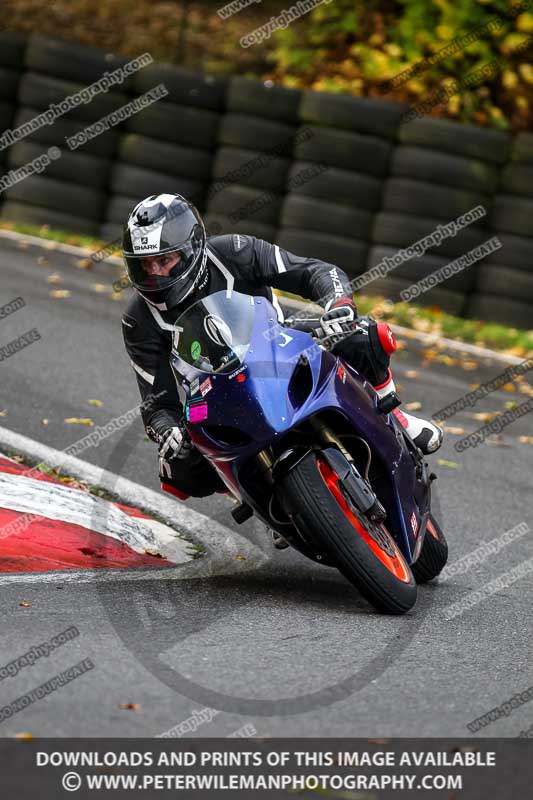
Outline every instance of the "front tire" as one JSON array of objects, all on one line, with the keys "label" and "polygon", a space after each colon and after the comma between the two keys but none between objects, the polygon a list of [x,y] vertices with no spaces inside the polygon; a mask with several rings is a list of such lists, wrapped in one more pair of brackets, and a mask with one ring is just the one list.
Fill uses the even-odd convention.
[{"label": "front tire", "polygon": [[376,609],[387,614],[403,614],[414,606],[417,596],[417,586],[410,569],[392,537],[383,525],[372,523],[354,504],[345,493],[338,477],[323,455],[309,452],[281,481],[282,504],[301,535],[309,541],[317,552],[324,554]]}]

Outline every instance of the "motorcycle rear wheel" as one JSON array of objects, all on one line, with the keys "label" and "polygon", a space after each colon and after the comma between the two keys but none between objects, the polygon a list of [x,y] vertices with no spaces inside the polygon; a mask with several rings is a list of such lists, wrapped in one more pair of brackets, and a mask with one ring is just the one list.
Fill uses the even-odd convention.
[{"label": "motorcycle rear wheel", "polygon": [[410,569],[398,547],[384,525],[373,523],[360,511],[345,493],[338,477],[325,458],[319,453],[312,452],[306,455],[281,481],[282,502],[293,523],[307,542],[311,540],[318,552],[322,552],[377,610],[389,614],[404,614],[414,606],[417,598],[417,585]]},{"label": "motorcycle rear wheel", "polygon": [[411,567],[414,576],[417,584],[423,584],[437,577],[444,568],[448,559],[448,546],[444,535],[439,525],[431,514],[428,522],[424,540],[418,560]]}]

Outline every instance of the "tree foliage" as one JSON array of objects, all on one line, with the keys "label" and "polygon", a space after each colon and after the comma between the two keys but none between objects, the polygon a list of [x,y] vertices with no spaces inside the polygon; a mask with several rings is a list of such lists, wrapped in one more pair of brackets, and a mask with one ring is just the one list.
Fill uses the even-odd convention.
[{"label": "tree foliage", "polygon": [[[533,0],[329,0],[282,29],[278,29],[261,43],[247,48],[240,47],[241,38],[291,7],[287,0],[259,0],[225,21],[216,13],[225,0],[56,0],[51,6],[39,0],[3,0],[3,27],[65,38],[132,56],[147,50],[157,59],[181,63],[201,71],[231,74],[238,73],[275,81],[291,87],[304,87],[359,96],[383,96],[415,105],[440,90],[454,85],[474,70],[497,59],[498,73],[483,83],[456,92],[430,113],[484,125],[516,130],[533,129]],[[451,41],[498,18],[501,24],[458,52],[431,65],[403,84],[387,89],[387,81],[420,61],[433,55]]]},{"label": "tree foliage", "polygon": [[440,89],[454,84],[476,69],[497,59],[499,70],[492,80],[451,96],[445,104],[435,108],[431,114],[502,128],[533,129],[533,1],[506,0],[370,0],[363,5],[351,0],[336,0],[313,11],[306,26],[296,23],[277,34],[270,58],[273,65],[272,77],[294,86],[365,96],[381,96],[387,81],[418,62],[435,54],[451,41],[484,26],[491,20],[499,20],[498,26],[453,55],[438,61],[389,93],[391,99],[412,103],[420,102]]}]

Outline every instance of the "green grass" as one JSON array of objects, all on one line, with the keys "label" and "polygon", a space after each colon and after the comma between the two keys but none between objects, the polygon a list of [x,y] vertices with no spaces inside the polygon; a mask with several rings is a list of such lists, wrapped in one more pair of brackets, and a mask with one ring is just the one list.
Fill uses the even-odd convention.
[{"label": "green grass", "polygon": [[37,237],[49,241],[54,241],[75,246],[86,248],[92,251],[99,250],[108,243],[87,235],[71,233],[52,228],[46,225],[38,225],[0,220],[0,230],[8,230]]},{"label": "green grass", "polygon": [[[353,295],[360,315],[367,315],[420,332],[433,334],[462,342],[466,342],[520,357],[533,356],[533,331],[527,331],[510,327],[496,323],[461,318],[447,313],[434,306],[426,307],[404,302],[393,302],[382,296],[359,294]],[[301,299],[295,295],[285,292],[275,291],[278,295],[297,300]]]},{"label": "green grass", "polygon": [[381,297],[357,295],[356,299],[358,308],[363,314],[378,315],[381,319],[419,331],[432,333],[458,341],[470,343],[522,357],[533,355],[533,330],[529,331],[513,328],[497,323],[459,318],[434,307],[424,307],[405,302],[393,303]]}]

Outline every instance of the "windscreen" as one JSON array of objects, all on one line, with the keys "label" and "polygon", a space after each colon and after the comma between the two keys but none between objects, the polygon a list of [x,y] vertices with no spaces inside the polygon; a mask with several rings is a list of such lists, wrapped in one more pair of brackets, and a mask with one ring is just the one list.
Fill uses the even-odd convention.
[{"label": "windscreen", "polygon": [[253,331],[255,310],[253,297],[234,292],[220,291],[191,305],[176,321],[177,331],[174,338],[174,349],[181,359],[195,368],[208,373],[229,373],[242,363],[248,350]]}]

